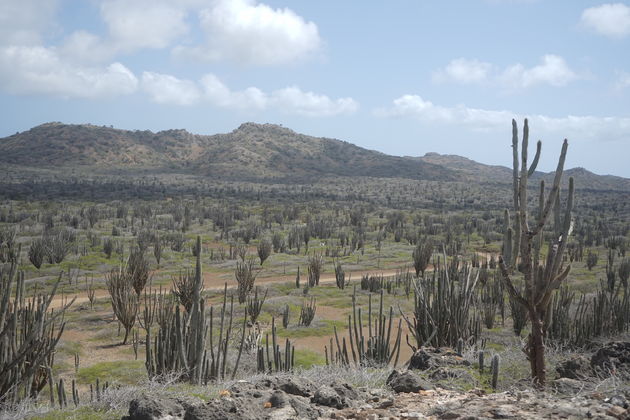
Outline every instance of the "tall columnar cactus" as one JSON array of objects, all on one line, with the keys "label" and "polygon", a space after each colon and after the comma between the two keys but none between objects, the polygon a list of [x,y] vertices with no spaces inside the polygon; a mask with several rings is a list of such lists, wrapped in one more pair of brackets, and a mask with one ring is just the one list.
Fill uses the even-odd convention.
[{"label": "tall columnar cactus", "polygon": [[[223,301],[220,317],[218,340],[215,346],[213,333],[214,319],[213,307],[210,307],[209,316],[207,320],[204,300],[201,295],[203,281],[200,252],[198,252],[195,270],[191,310],[183,314],[178,306],[171,303],[157,309],[157,320],[160,327],[156,336],[152,338],[148,329],[146,339],[146,368],[150,378],[158,377],[177,372],[182,373],[182,378],[194,384],[206,383],[226,376],[227,356],[232,329],[234,300],[232,295],[228,311],[227,309],[227,283],[224,288]],[[236,373],[243,345],[239,345],[239,356],[232,372],[232,378]],[[243,328],[246,328],[247,312],[243,321]],[[200,238],[197,236],[197,249],[200,250]]]},{"label": "tall columnar cactus", "polygon": [[[570,232],[574,190],[573,179],[569,179],[568,195],[562,220],[560,213],[560,186],[568,145],[566,138],[563,143],[552,187],[545,200],[543,183],[540,188],[538,212],[533,216],[535,222],[530,226],[528,207],[528,179],[534,173],[540,156],[541,142],[538,142],[536,154],[532,163],[528,167],[528,143],[529,131],[527,119],[524,123],[520,159],[519,163],[518,132],[516,121],[512,120],[513,134],[512,140],[513,154],[513,200],[515,212],[512,227],[508,227],[504,236],[503,253],[499,260],[502,277],[507,290],[515,302],[526,308],[531,322],[531,332],[524,350],[530,362],[531,373],[535,383],[542,386],[546,378],[544,353],[545,349],[544,337],[545,321],[553,293],[568,275],[570,270],[570,264],[563,268],[563,255],[566,249]],[[554,209],[555,225],[553,231],[553,235],[546,258],[542,259],[541,253],[544,229],[551,214]],[[517,289],[513,280],[518,272],[522,274],[524,286],[522,290]],[[505,212],[506,225],[510,222],[509,212]]]},{"label": "tall columnar cactus", "polygon": [[[65,324],[63,317],[66,309],[73,303],[74,299],[55,311],[49,310],[51,303],[62,277],[60,276],[49,294],[38,294],[26,299],[24,275],[17,272],[17,262],[12,262],[8,273],[0,273],[0,406],[14,404],[25,398],[35,398],[48,382],[52,382],[52,368],[56,346],[63,332]],[[10,298],[14,288],[14,299]]]}]

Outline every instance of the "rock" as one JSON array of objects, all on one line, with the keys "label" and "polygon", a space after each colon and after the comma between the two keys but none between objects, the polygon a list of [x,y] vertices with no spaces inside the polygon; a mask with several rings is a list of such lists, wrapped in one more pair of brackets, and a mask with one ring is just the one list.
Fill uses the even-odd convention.
[{"label": "rock", "polygon": [[288,401],[287,397],[285,393],[285,392],[279,390],[274,392],[271,396],[269,400],[269,402],[273,408],[281,408],[287,405]]},{"label": "rock", "polygon": [[426,347],[418,350],[412,355],[407,365],[408,369],[427,370],[433,368],[448,366],[468,366],[471,364],[464,359],[452,349],[448,348],[436,348]]},{"label": "rock", "polygon": [[359,397],[358,393],[353,389],[353,387],[346,383],[333,382],[330,385],[338,394],[344,398],[349,401],[353,401],[358,399]]},{"label": "rock", "polygon": [[321,417],[322,413],[317,407],[312,405],[309,400],[303,397],[296,396],[289,399],[291,406],[295,411],[298,419],[317,419]]},{"label": "rock", "polygon": [[606,344],[595,353],[591,358],[591,366],[596,372],[596,373],[608,376],[612,373],[625,377],[630,377],[630,342],[611,342]]},{"label": "rock", "polygon": [[580,380],[568,378],[558,378],[551,383],[551,387],[557,392],[563,394],[567,394],[572,395],[583,390],[584,388],[584,383]]},{"label": "rock", "polygon": [[335,389],[327,385],[325,385],[318,388],[315,393],[311,400],[314,403],[321,405],[338,409],[349,407],[349,404],[345,396],[339,394]]},{"label": "rock", "polygon": [[618,419],[622,419],[627,420],[628,418],[628,414],[626,409],[616,406],[614,406],[607,410],[606,414],[607,414]]},{"label": "rock", "polygon": [[406,392],[406,393],[413,392],[417,392],[421,390],[430,390],[434,389],[432,385],[411,372],[407,371],[401,373],[394,369],[385,382],[397,393]]},{"label": "rock", "polygon": [[185,409],[181,404],[174,400],[162,398],[158,399],[144,395],[131,401],[129,405],[129,416],[124,417],[125,420],[174,420],[183,419],[185,414]]},{"label": "rock", "polygon": [[297,395],[305,397],[311,397],[316,387],[311,381],[298,377],[294,377],[292,376],[287,378],[278,378],[274,385],[274,387],[292,395]]},{"label": "rock", "polygon": [[185,420],[260,420],[264,419],[262,405],[255,412],[253,407],[239,403],[235,400],[230,398],[224,398],[211,401],[207,404],[193,407],[187,410],[184,419]]},{"label": "rock", "polygon": [[459,379],[466,382],[471,383],[473,379],[472,375],[467,371],[462,369],[444,368],[439,368],[430,373],[429,377],[434,380],[450,380]]},{"label": "rock", "polygon": [[583,380],[592,375],[592,372],[589,360],[582,356],[575,356],[570,359],[562,362],[556,367],[556,371],[558,374],[559,378],[566,378],[579,380]]},{"label": "rock", "polygon": [[605,402],[607,402],[610,404],[624,408],[629,408],[628,402],[626,398],[622,395],[615,395],[611,397],[606,399]]}]

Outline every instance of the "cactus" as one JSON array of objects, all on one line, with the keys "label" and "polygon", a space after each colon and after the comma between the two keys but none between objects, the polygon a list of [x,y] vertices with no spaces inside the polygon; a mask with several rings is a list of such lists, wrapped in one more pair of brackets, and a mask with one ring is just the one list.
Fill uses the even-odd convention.
[{"label": "cactus", "polygon": [[180,271],[177,276],[171,276],[172,282],[172,292],[177,298],[180,304],[183,306],[187,313],[190,312],[193,305],[193,296],[196,285],[194,272],[188,269],[184,271]]},{"label": "cactus", "polygon": [[336,261],[334,264],[334,268],[336,283],[337,287],[342,290],[344,289],[346,285],[345,272],[340,262]]},{"label": "cactus", "polygon": [[[149,377],[158,379],[164,375],[177,372],[181,373],[181,378],[195,384],[207,383],[214,380],[225,378],[227,366],[227,356],[232,328],[234,305],[234,295],[230,299],[229,313],[227,309],[227,282],[224,287],[223,300],[220,316],[218,341],[215,346],[213,341],[214,315],[213,307],[210,307],[209,316],[207,320],[204,301],[201,295],[202,281],[201,252],[197,252],[191,311],[183,315],[178,307],[166,298],[158,298],[157,320],[159,328],[154,338],[148,330],[146,337],[146,368]],[[242,338],[239,348],[239,357],[233,369],[232,376],[236,374],[243,345]],[[200,250],[200,237],[197,237],[197,249]],[[244,319],[243,331],[247,318],[247,313]]]},{"label": "cactus", "polygon": [[302,306],[299,320],[298,324],[301,326],[305,326],[308,327],[312,322],[315,316],[316,308],[316,302],[314,297],[311,297],[310,302],[304,300]]},{"label": "cactus", "polygon": [[126,344],[128,339],[129,333],[135,324],[139,307],[139,298],[133,288],[132,274],[121,267],[114,269],[106,276],[106,282],[111,299],[112,308],[116,318],[122,324],[125,329],[125,335],[122,344]]},{"label": "cactus", "polygon": [[464,345],[464,340],[460,337],[457,342],[456,350],[457,354],[461,356],[463,355]]},{"label": "cactus", "polygon": [[[506,227],[503,246],[503,254],[499,259],[499,265],[505,287],[514,301],[526,308],[531,324],[531,331],[525,351],[530,362],[531,374],[537,386],[544,386],[546,379],[544,334],[545,326],[545,316],[551,302],[552,294],[568,276],[571,265],[563,266],[563,256],[566,249],[571,228],[571,213],[573,205],[574,182],[570,177],[564,216],[561,221],[559,204],[560,182],[562,177],[568,145],[566,138],[563,143],[551,190],[545,200],[543,184],[539,198],[539,206],[534,225],[530,226],[528,219],[529,213],[527,207],[528,179],[534,173],[540,156],[541,142],[538,142],[536,154],[532,163],[528,167],[528,151],[529,129],[527,119],[524,124],[519,165],[518,129],[515,119],[512,123],[513,171],[513,201],[515,214],[513,226],[509,227],[510,218],[509,211],[505,210],[505,221]],[[541,259],[541,243],[543,239],[543,232],[552,210],[557,221],[546,259]],[[524,291],[517,290],[513,278],[516,271],[523,273]]]},{"label": "cactus", "polygon": [[286,339],[284,349],[285,347],[284,353],[280,350],[280,346],[277,342],[276,328],[275,323],[275,318],[272,317],[272,353],[269,352],[269,334],[266,334],[265,347],[259,346],[257,352],[257,370],[261,373],[268,373],[284,371],[292,371],[294,366],[295,350],[289,339]]},{"label": "cactus", "polygon": [[340,342],[336,327],[334,327],[335,347],[331,338],[329,347],[325,346],[327,364],[334,364],[349,365],[351,353],[353,364],[360,366],[387,365],[393,361],[393,366],[397,366],[400,350],[402,320],[398,319],[398,329],[392,346],[393,307],[389,311],[389,319],[383,312],[383,290],[380,291],[380,298],[378,315],[372,318],[372,294],[368,298],[368,323],[367,336],[364,330],[361,308],[356,307],[356,287],[353,291],[352,303],[353,307],[352,313],[348,317],[348,333],[350,353],[344,336]]},{"label": "cactus", "polygon": [[237,291],[239,303],[241,304],[245,303],[247,297],[253,288],[255,280],[257,275],[254,270],[254,260],[250,258],[246,260],[236,261],[235,278],[237,282]]},{"label": "cactus", "polygon": [[491,362],[491,385],[494,391],[495,390],[496,390],[498,384],[498,380],[500,365],[500,358],[498,354],[495,354],[492,359]]},{"label": "cactus", "polygon": [[272,241],[267,238],[262,238],[257,246],[257,251],[260,261],[260,265],[262,266],[266,259],[271,255],[272,247]]},{"label": "cactus", "polygon": [[[61,273],[49,294],[38,294],[27,299],[25,295],[24,273],[17,273],[17,262],[12,262],[7,272],[0,272],[0,350],[0,400],[5,404],[15,404],[25,398],[35,398],[46,385],[52,384],[52,371],[55,349],[62,335],[65,325],[63,318],[66,310],[73,303],[74,299],[53,312],[48,310],[62,278]],[[15,290],[15,298],[11,301],[12,290]],[[18,245],[17,250],[18,256],[20,249]]]},{"label": "cactus", "polygon": [[283,310],[282,317],[282,324],[285,329],[288,327],[290,318],[290,313],[289,306],[290,305],[286,304]]},{"label": "cactus", "polygon": [[[470,265],[464,265],[460,273],[458,273],[459,281],[454,281],[446,268],[442,267],[439,258],[432,276],[415,280],[414,301],[414,315],[412,320],[401,312],[402,316],[405,320],[411,334],[415,340],[415,344],[407,343],[415,350],[426,345],[455,347],[460,337],[466,342],[473,343],[477,338],[480,332],[480,321],[479,314],[474,307],[476,298],[475,289],[478,282],[479,269],[473,277],[473,270]],[[446,261],[446,253],[444,252],[444,258]]]},{"label": "cactus", "polygon": [[313,287],[319,285],[319,282],[323,266],[323,257],[321,253],[313,253],[308,260],[308,286],[312,288]]},{"label": "cactus", "polygon": [[268,292],[268,289],[266,289],[264,295],[259,299],[258,292],[258,287],[255,288],[254,296],[247,298],[247,302],[246,309],[252,323],[255,323],[260,313]]},{"label": "cactus", "polygon": [[431,243],[427,241],[420,241],[416,246],[412,254],[414,268],[416,273],[416,277],[422,276],[423,277],[432,255],[433,251],[433,247]]}]

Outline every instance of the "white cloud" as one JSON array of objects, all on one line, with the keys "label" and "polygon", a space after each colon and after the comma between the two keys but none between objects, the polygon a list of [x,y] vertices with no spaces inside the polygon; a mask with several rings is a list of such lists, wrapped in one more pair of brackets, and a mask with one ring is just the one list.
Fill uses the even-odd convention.
[{"label": "white cloud", "polygon": [[464,84],[479,83],[486,80],[492,67],[490,63],[480,61],[475,59],[458,58],[453,60],[443,69],[438,70],[434,75],[434,81],[439,82],[452,81]]},{"label": "white cloud", "polygon": [[56,11],[58,0],[2,0],[0,3],[0,45],[35,45],[40,43],[40,32],[45,29],[53,26],[53,16]]},{"label": "white cloud", "polygon": [[142,77],[142,89],[149,94],[153,101],[161,104],[188,105],[208,103],[219,108],[235,110],[250,110],[259,111],[273,109],[283,112],[311,117],[324,117],[354,113],[358,108],[358,104],[353,98],[346,98],[332,99],[325,95],[302,91],[299,87],[292,86],[267,93],[255,87],[249,87],[243,90],[232,90],[213,74],[205,74],[198,83],[188,80],[182,80],[170,75],[145,72]]},{"label": "white cloud", "polygon": [[222,108],[243,110],[248,109],[265,109],[269,103],[269,99],[267,95],[259,89],[254,87],[250,87],[240,91],[232,91],[213,74],[207,74],[201,78],[200,82],[203,88],[204,93],[207,100],[214,105]]},{"label": "white cloud", "polygon": [[227,60],[243,64],[260,65],[275,65],[287,63],[302,59],[316,52],[320,48],[321,42],[316,23],[308,22],[288,8],[274,9],[264,4],[258,4],[253,0],[216,0],[210,8],[204,9],[199,14],[201,26],[208,38],[205,45],[192,47],[180,46],[174,50],[174,54],[188,56],[208,61]]},{"label": "white cloud", "polygon": [[404,95],[394,100],[392,106],[375,110],[374,115],[385,118],[414,118],[426,123],[465,126],[470,129],[480,131],[503,130],[512,118],[519,120],[526,118],[541,132],[558,136],[591,140],[617,140],[626,138],[630,128],[630,118],[616,117],[580,116],[553,117],[542,115],[521,115],[505,110],[486,110],[459,105],[452,107],[447,107],[436,105],[417,95]]},{"label": "white cloud", "polygon": [[73,66],[61,59],[57,53],[52,49],[36,46],[32,47],[24,46],[11,46],[0,48],[0,85],[5,91],[21,94],[48,94],[66,97],[88,98],[111,97],[130,94],[136,91],[138,82],[133,73],[123,65],[116,62],[104,68],[100,67],[91,67]]},{"label": "white cloud", "polygon": [[527,68],[521,63],[513,64],[500,71],[493,64],[475,59],[459,58],[451,60],[445,67],[434,72],[433,81],[437,83],[452,82],[463,84],[474,84],[485,83],[501,86],[509,90],[518,90],[544,84],[556,87],[562,87],[580,77],[570,68],[562,57],[550,53],[541,57],[541,63],[531,68]]},{"label": "white cloud", "polygon": [[99,37],[86,31],[81,30],[74,32],[68,36],[60,46],[56,48],[60,55],[71,61],[81,63],[89,62],[90,63],[103,62],[109,59],[115,55],[116,49],[114,45],[104,41]]},{"label": "white cloud", "polygon": [[621,3],[611,3],[585,9],[581,16],[581,22],[587,27],[602,35],[614,38],[621,38],[630,35],[630,7]]},{"label": "white cloud", "polygon": [[500,77],[501,82],[508,88],[513,89],[519,89],[526,88],[537,85],[546,84],[557,87],[562,87],[575,80],[578,79],[578,75],[572,70],[568,66],[563,58],[552,54],[548,54],[542,57],[542,63],[531,68],[526,68],[521,64],[516,64],[509,67],[504,71]]},{"label": "white cloud", "polygon": [[149,72],[143,72],[141,81],[142,89],[148,93],[154,102],[162,104],[191,105],[197,103],[202,95],[194,82],[179,79],[174,76]]},{"label": "white cloud", "polygon": [[144,48],[151,48],[158,49],[170,46],[175,40],[188,32],[189,28],[185,20],[188,11],[180,4],[163,1],[143,0],[106,0],[101,5],[101,14],[109,29],[111,40],[118,49],[126,52]]},{"label": "white cloud", "polygon": [[334,100],[325,95],[322,95],[311,92],[305,92],[294,86],[274,91],[271,98],[281,109],[304,116],[330,116],[342,114],[351,114],[357,111],[358,107],[358,103],[352,98],[341,98]]}]

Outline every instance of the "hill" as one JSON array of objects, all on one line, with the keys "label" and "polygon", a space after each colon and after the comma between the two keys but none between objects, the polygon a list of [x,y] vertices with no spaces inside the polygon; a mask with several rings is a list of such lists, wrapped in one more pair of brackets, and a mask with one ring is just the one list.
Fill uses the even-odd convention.
[{"label": "hill", "polygon": [[326,176],[351,176],[394,177],[429,180],[455,180],[455,172],[441,166],[389,155],[365,149],[340,140],[307,136],[277,125],[245,123],[230,133],[211,135],[192,134],[184,130],[169,130],[156,133],[149,131],[131,131],[91,125],[70,125],[58,123],[47,123],[24,132],[0,139],[0,162],[26,166],[47,167],[68,167],[80,165],[102,168],[150,168],[175,170],[230,179],[274,179],[300,181]]},{"label": "hill", "polygon": [[[512,169],[504,166],[482,164],[467,158],[455,155],[443,155],[436,153],[428,153],[421,157],[408,157],[417,161],[439,165],[443,167],[463,174],[467,179],[485,183],[499,183],[512,184]],[[609,175],[598,175],[583,168],[573,168],[564,170],[565,175],[562,180],[566,183],[569,177],[573,177],[576,183],[577,189],[608,190],[615,190],[630,191],[630,179]],[[531,177],[532,181],[544,179],[548,186],[553,182],[554,172],[547,173],[538,171]]]},{"label": "hill", "polygon": [[[304,135],[282,126],[271,124],[244,123],[230,133],[207,135],[192,134],[185,130],[169,130],[157,132],[124,130],[88,124],[76,125],[57,123],[46,123],[24,132],[0,139],[0,163],[36,168],[56,168],[85,167],[99,171],[150,169],[155,171],[186,173],[228,180],[280,181],[287,182],[309,182],[317,178],[336,176],[351,177],[400,178],[420,180],[447,181],[464,180],[487,184],[512,184],[512,170],[498,165],[486,165],[461,156],[428,153],[421,157],[400,157],[362,148],[341,140]],[[583,168],[575,168],[566,170],[566,175],[575,177],[579,189],[630,191],[630,179],[607,175],[597,175]],[[533,178],[551,182],[554,173],[537,172]]]}]

